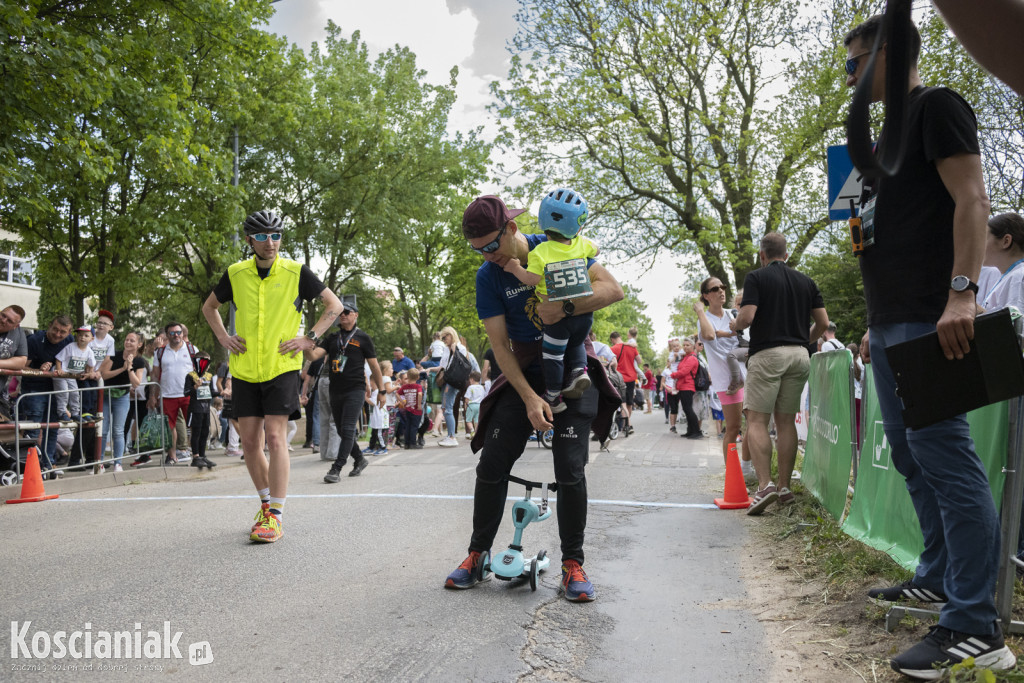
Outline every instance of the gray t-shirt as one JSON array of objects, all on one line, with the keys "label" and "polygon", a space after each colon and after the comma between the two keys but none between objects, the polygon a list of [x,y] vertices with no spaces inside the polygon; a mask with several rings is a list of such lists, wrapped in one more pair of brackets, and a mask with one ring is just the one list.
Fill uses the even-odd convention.
[{"label": "gray t-shirt", "polygon": [[18,356],[27,356],[27,344],[26,337],[23,330],[20,326],[0,335],[0,360],[3,360]]}]

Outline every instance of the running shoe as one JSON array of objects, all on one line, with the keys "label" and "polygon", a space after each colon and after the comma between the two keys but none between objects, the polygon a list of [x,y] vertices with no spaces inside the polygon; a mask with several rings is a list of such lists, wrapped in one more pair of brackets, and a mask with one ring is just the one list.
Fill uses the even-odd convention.
[{"label": "running shoe", "polygon": [[490,572],[484,573],[483,577],[478,580],[478,566],[480,562],[481,552],[477,551],[471,551],[466,559],[453,571],[448,576],[444,584],[446,588],[463,589],[471,588],[479,582],[488,581],[491,577]]},{"label": "running shoe", "polygon": [[760,515],[769,505],[777,500],[779,496],[776,488],[774,484],[770,483],[765,488],[757,491],[752,498],[752,501],[746,513],[752,516]]},{"label": "running shoe", "polygon": [[353,469],[349,473],[348,477],[353,477],[360,476],[361,472],[369,465],[369,461],[364,457],[354,464]]},{"label": "running shoe", "polygon": [[449,448],[458,446],[458,441],[453,437],[446,437],[437,442],[439,446]]},{"label": "running shoe", "polygon": [[572,371],[569,382],[563,389],[562,396],[567,399],[576,399],[582,397],[583,393],[591,387],[591,381],[584,368],[578,368]]},{"label": "running shoe", "polygon": [[595,599],[595,589],[577,560],[570,560],[563,561],[561,588],[567,600],[578,602],[587,602]]},{"label": "running shoe", "polygon": [[264,519],[266,513],[269,509],[269,503],[262,503],[260,508],[256,514],[254,518],[254,522],[251,528],[251,533],[255,531],[262,523]]},{"label": "running shoe", "polygon": [[560,394],[554,401],[548,401],[552,414],[558,414],[565,411],[568,407]]},{"label": "running shoe", "polygon": [[138,467],[150,462],[152,456],[146,455],[141,455],[131,463],[131,467]]},{"label": "running shoe", "polygon": [[259,525],[253,530],[250,536],[250,540],[256,542],[272,543],[280,539],[283,534],[281,527],[280,521],[277,516],[270,512],[269,507],[263,514],[263,519]]},{"label": "running shoe", "polygon": [[898,585],[880,588],[873,588],[868,591],[868,597],[874,600],[886,602],[895,602],[903,600],[915,600],[923,603],[936,604],[944,604],[949,600],[943,592],[928,590],[918,585],[911,579]]},{"label": "running shoe", "polygon": [[899,673],[922,680],[938,680],[945,677],[950,667],[969,658],[974,658],[974,669],[1007,670],[1016,667],[1016,657],[1005,645],[1001,630],[997,623],[995,634],[990,636],[980,636],[952,631],[939,625],[933,626],[928,633],[920,642],[890,660],[891,667]]}]

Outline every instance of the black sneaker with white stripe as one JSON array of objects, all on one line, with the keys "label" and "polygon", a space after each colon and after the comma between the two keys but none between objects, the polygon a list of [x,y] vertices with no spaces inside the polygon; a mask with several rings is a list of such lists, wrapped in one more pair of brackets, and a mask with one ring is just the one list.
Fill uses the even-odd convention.
[{"label": "black sneaker with white stripe", "polygon": [[868,596],[873,599],[888,602],[895,602],[903,600],[914,600],[924,603],[936,605],[945,604],[948,600],[947,596],[943,593],[922,588],[915,584],[911,579],[897,586],[869,589]]},{"label": "black sneaker with white stripe", "polygon": [[933,626],[924,639],[906,651],[891,660],[891,665],[894,670],[905,675],[922,680],[938,680],[943,677],[949,667],[973,656],[976,669],[1005,670],[1014,668],[1016,664],[1016,657],[1005,645],[1001,630],[997,624],[995,634],[991,636],[978,636],[956,632],[940,626]]}]

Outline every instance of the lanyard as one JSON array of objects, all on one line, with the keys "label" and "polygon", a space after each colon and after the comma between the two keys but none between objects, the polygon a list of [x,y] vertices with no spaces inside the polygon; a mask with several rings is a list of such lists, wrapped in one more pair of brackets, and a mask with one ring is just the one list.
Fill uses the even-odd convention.
[{"label": "lanyard", "polygon": [[[351,331],[341,347],[339,352],[339,356],[345,355],[347,347],[354,336],[358,330],[358,327],[353,327],[352,331]],[[339,342],[341,339],[341,334],[339,331]]]},{"label": "lanyard", "polygon": [[1018,265],[1024,262],[1024,258],[1022,258],[1013,263],[1001,276],[993,286],[989,290],[986,295],[984,302],[984,306],[987,308],[989,299],[996,290],[1005,277],[1011,273],[1016,267]]}]

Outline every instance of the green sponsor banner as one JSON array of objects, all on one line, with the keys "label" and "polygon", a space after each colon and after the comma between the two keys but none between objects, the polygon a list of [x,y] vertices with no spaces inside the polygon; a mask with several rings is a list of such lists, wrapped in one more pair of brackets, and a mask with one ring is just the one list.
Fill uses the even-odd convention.
[{"label": "green sponsor banner", "polygon": [[[886,553],[906,569],[914,571],[923,547],[923,539],[918,520],[903,478],[892,465],[890,448],[885,436],[870,366],[866,366],[862,403],[863,441],[855,490],[849,514],[843,526],[844,533]],[[987,469],[992,494],[998,509],[1001,502],[1005,476],[1002,471],[1006,458],[1008,443],[1008,407],[1005,401],[970,412],[967,416],[975,449]]]},{"label": "green sponsor banner", "polygon": [[802,471],[802,483],[838,521],[845,510],[855,443],[855,436],[852,413],[852,354],[845,350],[814,354],[811,358],[811,368],[809,384],[809,410],[808,431]]}]

